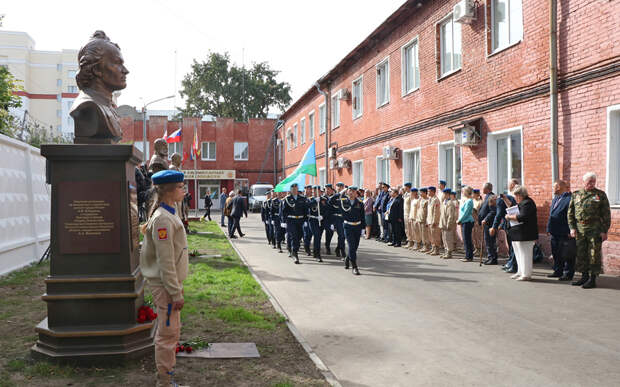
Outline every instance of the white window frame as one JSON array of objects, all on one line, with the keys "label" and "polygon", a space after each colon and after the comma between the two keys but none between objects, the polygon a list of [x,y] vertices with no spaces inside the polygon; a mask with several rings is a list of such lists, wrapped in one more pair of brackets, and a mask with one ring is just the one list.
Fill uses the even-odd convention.
[{"label": "white window frame", "polygon": [[[249,142],[245,141],[235,141],[233,145],[233,151],[234,161],[248,161],[249,159]],[[236,144],[247,144],[247,150],[248,148],[247,154],[248,152],[247,158],[237,158],[236,152],[235,148]]]},{"label": "white window frame", "polygon": [[292,133],[293,139],[293,149],[297,148],[298,144],[298,125],[296,122],[293,126],[293,135]]},{"label": "white window frame", "polygon": [[[401,47],[401,89],[403,97],[419,89],[420,77],[421,77],[419,63],[419,36],[417,36],[411,40]],[[413,70],[414,72],[414,84],[412,88],[407,88],[407,63],[405,54],[406,50],[415,45],[414,66]]]},{"label": "white window frame", "polygon": [[290,152],[292,149],[292,129],[289,127],[286,131],[285,139],[287,152]]},{"label": "white window frame", "polygon": [[78,93],[78,91],[77,86],[71,85],[70,84],[67,88],[67,92],[70,93]]},{"label": "white window frame", "polygon": [[323,103],[318,106],[319,111],[319,135],[323,135],[326,131],[327,121],[327,116],[326,103]]},{"label": "white window frame", "polygon": [[[203,141],[205,142],[201,142],[201,160],[206,161],[216,161],[217,153],[217,146],[216,142],[212,141]],[[211,144],[211,143],[215,144],[215,156],[214,154],[211,158],[211,154],[205,155],[204,148],[203,144]],[[209,149],[209,145],[207,145],[207,150]]]},{"label": "white window frame", "polygon": [[332,111],[331,118],[332,130],[337,129],[340,125],[340,101],[338,93],[334,93],[331,97],[331,103]]},{"label": "white window frame", "polygon": [[[497,140],[503,138],[508,137],[513,134],[519,133],[521,137],[521,184],[525,185],[524,163],[525,164],[523,148],[524,143],[523,134],[523,127],[521,126],[511,128],[493,132],[489,132],[487,135],[487,157],[488,181],[492,183],[496,191],[499,187],[497,168]],[[508,142],[508,154],[511,154],[510,142]],[[512,178],[508,175],[508,179]],[[508,163],[509,166],[512,163]]]},{"label": "white window frame", "polygon": [[[358,188],[362,188],[364,183],[364,167],[363,160],[356,160],[352,162],[352,184],[358,187]],[[355,168],[355,165],[360,165],[357,178],[356,180]]]},{"label": "white window frame", "polygon": [[[180,142],[172,143],[168,143],[168,159],[170,160],[173,154],[176,153],[183,155],[183,143],[182,141]],[[174,151],[172,152],[170,151],[170,147],[171,145],[174,149]],[[180,146],[180,152],[178,149]]]},{"label": "white window frame", "polygon": [[[375,162],[376,168],[376,183],[383,182],[389,184],[390,184],[390,180],[391,170],[390,161],[391,160],[387,159],[387,178],[383,176],[383,179],[380,178],[379,173],[380,168],[379,167],[379,163],[380,161],[384,161],[383,155],[378,155],[380,156],[376,156],[376,164]],[[382,167],[381,170],[382,172]]]},{"label": "white window frame", "polygon": [[[352,92],[352,116],[353,120],[362,117],[363,113],[363,100],[364,102],[363,93],[363,75],[362,75],[352,81],[351,94]],[[359,84],[360,91],[359,96],[359,101],[355,101],[355,90],[356,84]],[[357,109],[356,107],[357,104]]]},{"label": "white window frame", "polygon": [[308,136],[310,141],[314,141],[315,135],[315,127],[316,117],[315,112],[313,109],[308,115],[308,127],[309,131],[308,132]]},{"label": "white window frame", "polygon": [[[439,34],[439,79],[441,79],[459,71],[462,69],[463,60],[462,39],[462,27],[461,23],[454,22],[453,17],[453,13],[449,13],[449,14],[439,21],[437,30]],[[443,64],[442,60],[444,55],[443,54],[444,49],[443,45],[442,34],[442,26],[447,23],[452,23],[452,48],[451,65],[451,69],[443,73]],[[455,40],[454,37],[455,25],[458,25],[460,30],[460,37],[461,41],[460,44],[461,48],[460,52],[461,58],[460,64],[458,68],[454,66],[454,44]]]},{"label": "white window frame", "polygon": [[[376,104],[377,108],[379,108],[390,103],[390,74],[389,57],[386,57],[375,66],[376,74]],[[379,98],[380,95],[378,86],[379,84],[379,70],[381,67],[385,67],[386,81],[385,79],[386,91],[385,89],[386,95],[386,101],[380,101]]]},{"label": "white window frame", "polygon": [[[607,107],[607,136],[606,177],[606,190],[610,204],[610,206],[616,209],[620,209],[620,172],[618,167],[620,164],[620,104]],[[612,127],[612,116],[617,115],[616,128]],[[614,144],[616,147],[614,150]]]},{"label": "white window frame", "polygon": [[[457,172],[456,163],[457,159],[456,155],[457,149],[454,140],[449,141],[441,142],[438,143],[438,162],[439,180],[443,180],[450,181],[447,177],[446,165],[442,162],[443,160],[443,151],[448,148],[452,148],[453,155],[452,156],[452,179],[451,179],[455,186],[459,183],[457,181],[456,170]],[[455,190],[458,187],[448,187]]]},{"label": "white window frame", "polygon": [[306,142],[306,122],[305,117],[300,119],[300,144],[305,144]]},{"label": "white window frame", "polygon": [[[495,54],[513,46],[518,44],[523,41],[524,28],[523,17],[523,0],[507,0],[509,5],[508,6],[507,14],[508,22],[508,43],[501,46],[496,45],[495,36],[495,14],[496,0],[490,0],[490,14],[491,18],[490,23],[487,24],[487,28],[490,29],[491,43],[491,49],[490,51],[491,55]],[[512,20],[510,12],[511,8],[510,3],[513,1],[519,1],[521,4],[521,21],[520,19],[521,26],[520,31],[521,33],[519,37],[513,39],[511,36],[511,20]],[[485,18],[487,17],[485,11]]]},{"label": "white window frame", "polygon": [[[420,188],[422,180],[422,148],[420,147],[414,148],[406,149],[402,151],[402,157],[403,167],[402,178],[403,184],[407,182],[411,182],[413,187]],[[412,180],[408,180],[404,161],[405,159],[405,154],[409,153],[418,153],[419,161],[418,181]]]},{"label": "white window frame", "polygon": [[326,172],[326,168],[322,167],[324,168],[319,168],[318,172],[319,184],[320,185],[324,187],[326,183],[326,176],[327,178]]},{"label": "white window frame", "polygon": [[71,69],[67,71],[67,77],[70,79],[75,79],[77,72],[77,70],[76,70]]}]

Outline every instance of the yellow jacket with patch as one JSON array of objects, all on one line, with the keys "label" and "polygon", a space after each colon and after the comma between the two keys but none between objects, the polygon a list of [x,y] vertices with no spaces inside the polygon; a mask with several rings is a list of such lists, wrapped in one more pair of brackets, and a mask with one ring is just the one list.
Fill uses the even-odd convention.
[{"label": "yellow jacket with patch", "polygon": [[182,283],[188,273],[188,251],[186,234],[180,218],[160,206],[148,221],[140,256],[140,264],[142,273],[151,286],[163,286],[175,302],[183,299],[182,290]]}]

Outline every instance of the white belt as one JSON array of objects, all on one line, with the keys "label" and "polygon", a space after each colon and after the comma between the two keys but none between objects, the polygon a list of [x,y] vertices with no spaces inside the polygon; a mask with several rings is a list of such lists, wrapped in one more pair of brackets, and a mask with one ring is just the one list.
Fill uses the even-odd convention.
[{"label": "white belt", "polygon": [[314,219],[319,219],[319,221],[321,217],[320,216],[308,215],[308,217]]},{"label": "white belt", "polygon": [[343,215],[339,213],[337,213],[332,215],[342,217]]},{"label": "white belt", "polygon": [[298,216],[288,215],[288,218],[297,219],[301,219],[305,216]]},{"label": "white belt", "polygon": [[356,226],[360,225],[361,223],[361,221],[354,222],[346,221],[345,219],[344,223],[349,225]]}]

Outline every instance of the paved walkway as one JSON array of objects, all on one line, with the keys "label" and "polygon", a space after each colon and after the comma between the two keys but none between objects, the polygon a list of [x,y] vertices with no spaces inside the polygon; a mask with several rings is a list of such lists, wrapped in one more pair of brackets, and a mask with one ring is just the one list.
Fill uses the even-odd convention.
[{"label": "paved walkway", "polygon": [[301,265],[294,265],[285,253],[280,255],[266,244],[263,226],[257,214],[241,220],[246,237],[233,241],[318,355],[344,386],[583,386],[620,386],[620,278],[601,278],[599,289],[585,290],[544,277],[550,270],[535,267],[533,283],[513,281],[496,266],[481,267],[476,263],[464,263],[455,259],[446,261],[376,242],[362,240],[358,260],[362,276],[353,276],[334,255],[321,264],[300,253]]}]

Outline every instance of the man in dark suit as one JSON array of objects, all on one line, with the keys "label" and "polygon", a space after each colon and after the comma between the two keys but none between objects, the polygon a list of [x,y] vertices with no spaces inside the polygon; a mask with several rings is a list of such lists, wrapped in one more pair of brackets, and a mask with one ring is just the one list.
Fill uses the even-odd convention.
[{"label": "man in dark suit", "polygon": [[563,256],[562,245],[566,243],[570,236],[570,232],[567,215],[570,202],[572,197],[571,193],[568,189],[566,182],[559,180],[554,183],[554,197],[551,203],[550,212],[546,232],[551,238],[551,247],[554,260],[553,269],[553,273],[547,276],[550,278],[558,278],[562,281],[568,281],[573,279],[575,268],[574,259],[567,259],[567,257]]},{"label": "man in dark suit", "polygon": [[240,228],[240,219],[243,214],[247,219],[247,209],[245,199],[242,195],[242,190],[238,190],[237,195],[233,198],[232,202],[231,217],[233,222],[233,226],[231,228],[231,233],[230,237],[234,238],[235,229],[237,230],[240,237],[242,237],[246,234],[243,234]]},{"label": "man in dark suit", "polygon": [[374,208],[378,216],[379,223],[381,227],[380,233],[377,239],[384,242],[388,240],[387,231],[387,222],[385,221],[384,214],[389,198],[388,190],[389,186],[382,182],[379,182],[380,191],[376,199],[374,204]]},{"label": "man in dark suit", "polygon": [[[518,267],[511,240],[507,233],[508,223],[505,218],[507,212],[507,208],[517,205],[516,199],[511,195],[507,193],[498,195],[501,196],[497,200],[497,209],[493,224],[489,232],[491,235],[496,237],[499,230],[504,230],[506,233],[506,237],[509,248],[509,260],[502,269],[508,273],[517,273]],[[517,179],[511,179],[509,183],[508,191],[511,192],[518,183]]]},{"label": "man in dark suit", "polygon": [[397,188],[392,188],[391,193],[392,199],[389,205],[388,214],[388,222],[390,223],[391,231],[392,236],[390,246],[401,247],[403,227],[404,212],[404,200],[402,196]]},{"label": "man in dark suit", "polygon": [[483,227],[483,232],[487,253],[487,260],[483,263],[486,265],[497,265],[497,258],[496,235],[491,235],[489,231],[493,224],[497,210],[495,194],[492,191],[493,185],[488,181],[483,188],[483,192],[485,196],[484,200],[478,215],[478,221]]}]

